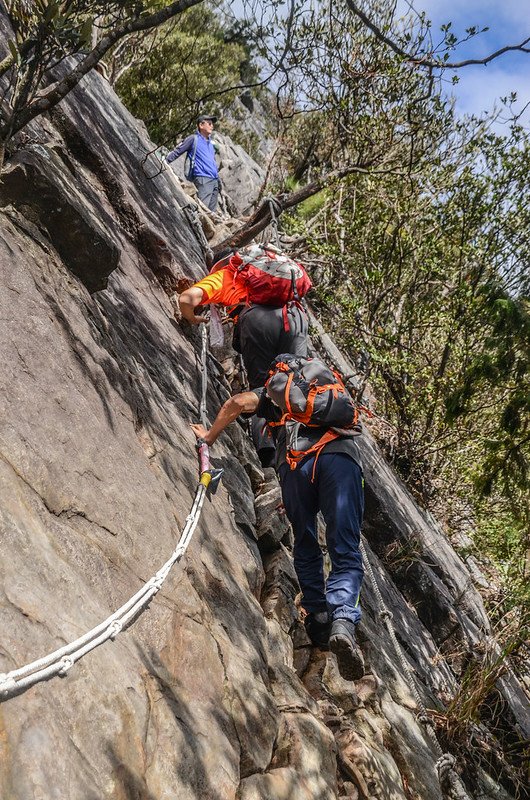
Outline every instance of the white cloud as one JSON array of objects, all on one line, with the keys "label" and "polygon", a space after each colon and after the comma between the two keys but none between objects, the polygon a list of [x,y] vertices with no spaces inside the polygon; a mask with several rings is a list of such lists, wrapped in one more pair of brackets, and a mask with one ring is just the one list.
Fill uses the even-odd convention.
[{"label": "white cloud", "polygon": [[[491,110],[495,105],[501,109],[500,97],[508,96],[511,92],[517,92],[518,98],[517,107],[521,108],[530,100],[529,83],[529,76],[489,65],[491,66],[459,71],[459,83],[453,88],[452,92],[456,98],[456,108],[459,113],[473,113],[478,114],[484,111]],[[526,117],[527,122],[529,118],[528,111]]]},{"label": "white cloud", "polygon": [[469,0],[464,4],[459,0],[413,0],[413,6],[418,11],[423,10],[437,19],[446,22],[451,20],[466,21],[469,25],[478,23],[483,24],[493,24],[496,20],[499,25],[520,28],[519,33],[524,35],[524,27],[527,31],[526,35],[530,35],[530,5],[522,0],[505,0],[501,3],[497,0]]},{"label": "white cloud", "polygon": [[441,24],[451,22],[453,32],[460,37],[465,36],[465,30],[471,26],[490,27],[488,31],[461,46],[461,49],[489,52],[501,45],[518,44],[530,35],[530,3],[519,0],[507,0],[502,4],[497,0],[469,0],[464,4],[459,0],[398,0],[398,8],[401,14],[412,6],[417,11],[425,11],[433,24],[433,35],[438,32]]}]

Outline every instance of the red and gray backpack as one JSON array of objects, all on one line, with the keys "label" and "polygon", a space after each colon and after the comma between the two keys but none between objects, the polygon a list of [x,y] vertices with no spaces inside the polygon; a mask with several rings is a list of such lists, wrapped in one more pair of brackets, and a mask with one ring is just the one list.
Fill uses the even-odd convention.
[{"label": "red and gray backpack", "polygon": [[[288,435],[287,440],[287,461],[293,470],[306,455],[316,454],[317,458],[324,446],[336,438],[358,436],[361,432],[357,405],[346,390],[340,375],[315,358],[309,359],[288,354],[284,354],[277,357],[271,366],[265,386],[267,395],[282,411],[281,421],[269,423],[271,426],[286,425]],[[316,431],[310,429],[325,429],[315,438]]]},{"label": "red and gray backpack", "polygon": [[307,293],[311,287],[312,283],[303,265],[283,254],[276,248],[269,244],[259,244],[246,247],[232,255],[226,267],[233,272],[235,281],[237,275],[244,283],[247,290],[247,299],[249,303],[279,307],[284,307],[284,325],[288,331],[287,310],[290,303],[298,303]]}]

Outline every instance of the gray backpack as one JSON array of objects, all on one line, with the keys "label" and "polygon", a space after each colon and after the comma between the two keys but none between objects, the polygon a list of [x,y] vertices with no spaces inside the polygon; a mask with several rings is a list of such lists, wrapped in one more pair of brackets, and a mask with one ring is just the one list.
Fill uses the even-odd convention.
[{"label": "gray backpack", "polygon": [[[333,371],[317,358],[309,359],[287,354],[282,354],[276,358],[271,366],[265,386],[267,395],[283,411],[281,421],[269,423],[273,427],[277,425],[286,425],[288,436],[287,461],[293,470],[305,456],[314,453],[318,455],[325,445],[336,438],[359,435],[361,431],[356,404],[347,392],[339,374]],[[322,429],[320,437],[314,435],[318,432],[310,429]]]}]

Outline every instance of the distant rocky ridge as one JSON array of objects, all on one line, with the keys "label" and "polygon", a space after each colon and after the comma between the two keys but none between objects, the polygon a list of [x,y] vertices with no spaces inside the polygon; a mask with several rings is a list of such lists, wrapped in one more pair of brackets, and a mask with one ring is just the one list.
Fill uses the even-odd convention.
[{"label": "distant rocky ridge", "polygon": [[[0,191],[0,334],[2,342],[0,440],[0,671],[7,672],[77,637],[121,605],[169,557],[188,514],[198,476],[190,424],[199,412],[198,335],[175,318],[174,295],[205,272],[203,242],[190,222],[188,186],[170,168],[162,171],[142,125],[131,117],[99,74],[92,74],[48,118],[35,121],[19,140],[7,163]],[[333,656],[308,647],[296,603],[298,588],[289,550],[290,531],[281,513],[277,483],[265,480],[243,426],[233,424],[214,449],[215,462],[226,467],[222,486],[208,504],[188,553],[149,608],[127,631],[81,660],[65,677],[43,683],[0,705],[0,796],[14,800],[65,798],[72,800],[317,800],[439,800],[444,796],[436,777],[435,754],[377,608],[371,585],[365,582],[361,633],[368,674],[355,684],[341,680]],[[466,662],[490,637],[490,625],[472,576],[435,522],[419,508],[385,462],[368,432],[362,442],[366,485],[365,537],[371,563],[425,705],[441,714],[456,690]],[[493,748],[480,759],[447,737],[442,744],[456,753],[470,799],[510,800],[517,796],[509,767]],[[495,726],[500,743],[530,737],[529,698],[510,671],[498,680]],[[236,213],[246,213],[257,193],[263,171],[221,136],[227,173],[225,185]],[[209,413],[213,416],[230,391],[216,354],[210,357]],[[315,320],[313,346],[347,370],[349,366]],[[216,221],[199,208],[200,227],[212,243],[238,222]],[[483,726],[483,741],[495,743]]]}]

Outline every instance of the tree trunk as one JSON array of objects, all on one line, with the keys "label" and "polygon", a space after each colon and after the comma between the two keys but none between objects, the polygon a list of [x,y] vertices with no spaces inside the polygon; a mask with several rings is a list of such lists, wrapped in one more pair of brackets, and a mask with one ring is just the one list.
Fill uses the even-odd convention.
[{"label": "tree trunk", "polygon": [[355,173],[370,174],[368,166],[355,165],[333,171],[290,194],[282,193],[272,197],[265,197],[249,220],[238,230],[216,246],[213,252],[215,261],[216,255],[227,248],[236,249],[249,243],[273,221],[271,206],[275,217],[279,217],[282,212],[297,205],[330,185],[334,182]]}]

